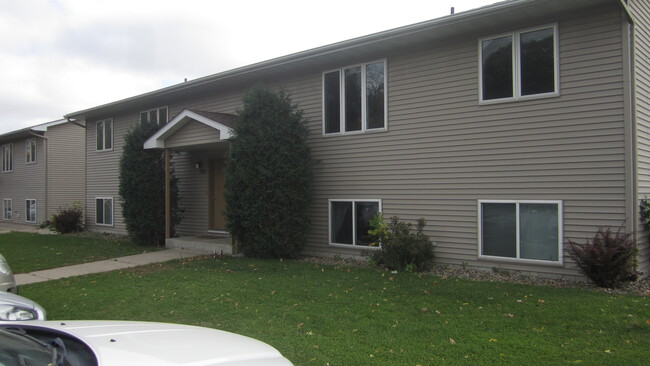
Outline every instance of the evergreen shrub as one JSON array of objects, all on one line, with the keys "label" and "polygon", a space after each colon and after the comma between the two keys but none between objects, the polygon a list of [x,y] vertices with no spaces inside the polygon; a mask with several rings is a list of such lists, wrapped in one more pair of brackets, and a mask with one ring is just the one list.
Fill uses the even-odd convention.
[{"label": "evergreen shrub", "polygon": [[[157,131],[159,127],[155,122],[142,122],[129,131],[125,137],[125,145],[120,159],[119,180],[119,193],[121,198],[122,214],[129,236],[136,244],[147,246],[162,246],[165,242],[165,162],[164,153],[159,150],[151,149],[145,150],[143,146],[145,141]],[[177,179],[171,166],[171,206],[172,236],[174,235],[175,227],[180,223],[183,211],[179,207],[179,197]]]},{"label": "evergreen shrub", "polygon": [[237,112],[238,118],[231,139],[226,167],[224,196],[226,205],[227,228],[237,245],[237,249],[247,256],[278,258],[296,257],[305,243],[309,224],[309,210],[313,165],[307,140],[308,130],[303,114],[286,93],[272,91],[262,86],[255,86],[243,97],[243,107]]}]

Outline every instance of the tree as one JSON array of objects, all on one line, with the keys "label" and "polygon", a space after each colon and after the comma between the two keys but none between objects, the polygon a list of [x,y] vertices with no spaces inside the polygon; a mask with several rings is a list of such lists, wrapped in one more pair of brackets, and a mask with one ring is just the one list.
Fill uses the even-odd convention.
[{"label": "tree", "polygon": [[[135,242],[141,245],[154,246],[164,246],[165,238],[165,163],[164,155],[158,150],[144,150],[143,146],[145,141],[156,132],[159,127],[155,122],[142,122],[129,131],[125,137],[125,144],[120,161],[119,182],[119,191],[122,201],[122,215],[130,237]],[[171,209],[172,237],[175,226],[180,223],[182,211],[179,207],[179,199],[177,181],[171,168]]]},{"label": "tree", "polygon": [[257,85],[244,96],[242,109],[238,111],[238,118],[231,140],[225,175],[225,195],[227,228],[241,251],[248,256],[280,258],[297,256],[305,241],[309,224],[309,207],[313,174],[313,163],[307,142],[308,130],[301,111],[292,103],[290,97],[283,92],[274,92]]}]

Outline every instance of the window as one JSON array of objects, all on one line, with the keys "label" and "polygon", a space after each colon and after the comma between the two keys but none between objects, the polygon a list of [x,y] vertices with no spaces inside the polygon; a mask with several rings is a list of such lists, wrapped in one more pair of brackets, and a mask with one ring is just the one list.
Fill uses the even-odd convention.
[{"label": "window", "polygon": [[368,246],[371,242],[368,232],[371,229],[370,224],[370,220],[381,211],[380,200],[329,200],[330,236],[330,244],[340,244],[364,246]]},{"label": "window", "polygon": [[324,73],[323,78],[323,129],[325,134],[339,134],[386,129],[386,61],[379,61],[371,63],[364,64]]},{"label": "window", "polygon": [[7,220],[11,220],[12,218],[12,199],[3,199],[3,219]]},{"label": "window", "polygon": [[34,199],[26,199],[25,212],[26,218],[24,219],[28,222],[35,223],[36,221],[36,200]]},{"label": "window", "polygon": [[480,231],[480,257],[494,257],[553,262],[561,262],[562,244],[562,201],[479,201]]},{"label": "window", "polygon": [[96,200],[96,224],[100,225],[104,225],[113,226],[113,197],[97,197]]},{"label": "window", "polygon": [[111,118],[106,120],[102,120],[97,122],[96,127],[96,151],[103,151],[112,150],[113,144],[113,122]]},{"label": "window", "polygon": [[542,96],[558,96],[558,66],[557,25],[522,31],[491,38],[480,40],[480,102],[503,101],[509,101]]},{"label": "window", "polygon": [[154,122],[162,126],[168,122],[168,110],[166,106],[159,108],[141,112],[140,115],[140,123],[149,122]]},{"label": "window", "polygon": [[5,144],[7,145],[3,145],[2,150],[3,155],[2,170],[4,172],[12,172],[13,170],[13,144]]},{"label": "window", "polygon": [[36,139],[34,138],[35,139],[30,139],[26,141],[25,146],[25,160],[28,164],[37,162],[36,161]]}]

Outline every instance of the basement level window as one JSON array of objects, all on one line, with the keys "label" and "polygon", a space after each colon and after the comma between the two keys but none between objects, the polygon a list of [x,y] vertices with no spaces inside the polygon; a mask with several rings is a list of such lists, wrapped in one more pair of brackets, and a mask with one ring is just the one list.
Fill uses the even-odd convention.
[{"label": "basement level window", "polygon": [[503,201],[481,200],[479,204],[480,242],[480,258],[498,258],[516,260],[526,260],[550,263],[562,263],[562,201]]}]

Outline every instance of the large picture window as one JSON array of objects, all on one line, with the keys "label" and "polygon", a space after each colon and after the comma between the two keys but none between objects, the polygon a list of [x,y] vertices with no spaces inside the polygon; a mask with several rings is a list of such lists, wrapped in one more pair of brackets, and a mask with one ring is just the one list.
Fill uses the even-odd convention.
[{"label": "large picture window", "polygon": [[12,172],[13,170],[13,144],[7,144],[2,146],[2,171],[5,172]]},{"label": "large picture window", "polygon": [[97,197],[96,200],[96,224],[102,225],[113,226],[113,197]]},{"label": "large picture window", "polygon": [[36,221],[36,200],[34,199],[26,199],[25,204],[25,218],[26,222],[35,223]]},{"label": "large picture window", "polygon": [[323,73],[323,129],[325,134],[341,134],[386,129],[386,61],[378,61]]},{"label": "large picture window", "polygon": [[360,246],[368,246],[371,242],[368,232],[371,229],[370,224],[370,220],[381,211],[380,200],[329,200],[330,236],[330,243]]},{"label": "large picture window", "polygon": [[25,144],[25,161],[27,164],[31,164],[36,162],[36,140],[35,138],[33,139],[28,139]]},{"label": "large picture window", "polygon": [[3,199],[3,219],[8,220],[12,220],[12,199]]},{"label": "large picture window", "polygon": [[480,98],[481,102],[508,101],[534,97],[558,95],[558,65],[557,26],[555,25],[512,33],[480,40]]},{"label": "large picture window", "polygon": [[152,110],[144,111],[140,113],[140,119],[141,123],[148,122],[154,122],[160,126],[165,125],[168,121],[168,107],[160,107]]},{"label": "large picture window", "polygon": [[508,258],[522,260],[532,260],[554,262],[562,262],[562,206],[561,201],[479,201],[480,233],[480,256]]},{"label": "large picture window", "polygon": [[113,146],[113,122],[111,118],[106,120],[101,120],[96,123],[96,151],[103,151],[112,150]]}]

